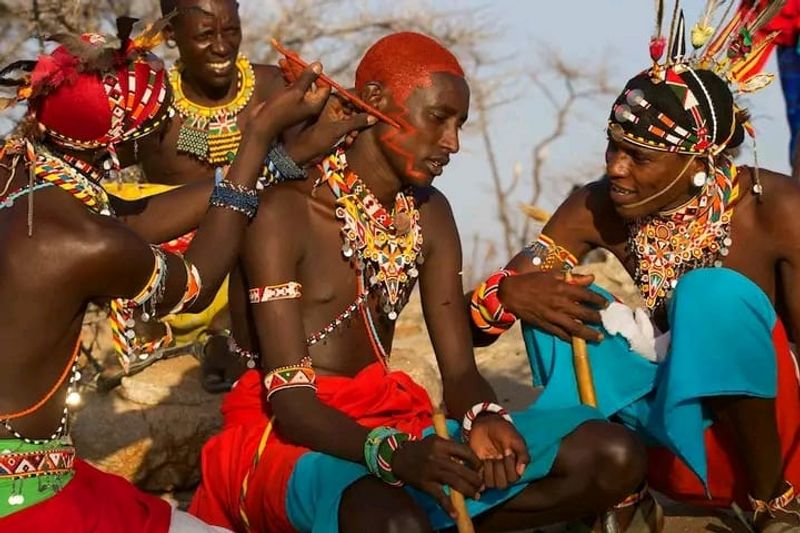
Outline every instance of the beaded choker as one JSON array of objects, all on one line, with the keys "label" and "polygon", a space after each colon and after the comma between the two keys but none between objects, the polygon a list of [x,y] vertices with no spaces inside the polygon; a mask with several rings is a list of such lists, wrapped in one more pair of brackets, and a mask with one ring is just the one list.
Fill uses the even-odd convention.
[{"label": "beaded choker", "polygon": [[722,165],[718,165],[701,192],[686,204],[676,209],[632,221],[628,226],[628,250],[636,259],[634,279],[651,313],[660,308],[676,286],[680,276],[693,269],[712,266],[720,267],[731,246],[730,227],[734,206],[740,197],[739,183],[736,168],[729,159],[725,158]]},{"label": "beaded choker", "polygon": [[393,215],[386,210],[360,179],[348,166],[343,149],[339,149],[324,160],[321,165],[323,176],[336,198],[335,216],[343,223],[341,233],[344,241],[342,252],[346,259],[354,258],[357,269],[363,273],[366,280],[366,293],[372,287],[381,287],[381,308],[390,320],[395,320],[407,300],[412,282],[419,274],[416,266],[424,261],[421,252],[423,240],[422,232],[418,222],[419,213],[414,204],[413,196],[400,192],[396,195]]},{"label": "beaded choker", "polygon": [[207,107],[191,102],[183,92],[180,65],[174,65],[170,70],[170,80],[174,93],[173,108],[183,117],[177,142],[177,150],[210,165],[228,165],[234,160],[242,134],[235,119],[249,102],[253,94],[255,86],[255,76],[252,66],[246,57],[240,55],[236,62],[238,74],[236,95],[232,101],[221,106]]}]

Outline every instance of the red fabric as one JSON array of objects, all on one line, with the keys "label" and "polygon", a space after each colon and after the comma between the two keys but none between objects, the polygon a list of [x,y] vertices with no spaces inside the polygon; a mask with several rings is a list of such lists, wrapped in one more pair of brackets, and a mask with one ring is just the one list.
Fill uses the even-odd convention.
[{"label": "red fabric", "polygon": [[[259,442],[270,416],[268,405],[263,402],[264,394],[261,372],[251,370],[244,374],[222,405],[224,424],[223,431],[208,442],[202,451],[202,481],[191,504],[190,512],[210,524],[237,530],[244,530],[239,515],[239,497],[243,479],[253,463]],[[318,397],[324,403],[341,411],[365,427],[387,425],[420,436],[423,429],[431,425],[432,407],[427,393],[406,374],[399,372],[388,372],[378,363],[373,363],[353,378],[326,376],[317,376]],[[256,471],[251,475],[247,496],[246,509],[252,530],[282,532],[292,531],[285,508],[287,486],[296,462],[308,450],[285,441],[276,428],[270,436]]]},{"label": "red fabric", "polygon": [[80,459],[75,459],[75,476],[57,495],[38,504],[0,519],[0,530],[4,533],[24,533],[57,531],[61,533],[160,533],[169,531],[172,511],[171,507],[166,501],[140,491],[123,478],[102,472]]},{"label": "red fabric", "polygon": [[[708,480],[711,499],[706,496],[701,482],[678,458],[665,448],[650,448],[649,453],[649,466],[648,481],[653,488],[677,500],[703,506],[728,507],[734,499],[742,508],[749,508],[745,472],[736,455],[736,445],[732,437],[726,434],[721,426],[715,425],[706,431],[706,439],[708,467]],[[776,410],[783,461],[785,478],[796,486],[800,487],[800,402],[800,389],[795,358],[791,352],[783,324],[778,320],[772,334],[776,352],[778,375]]]},{"label": "red fabric", "polygon": [[781,10],[764,28],[765,32],[779,31],[781,32],[776,38],[775,43],[784,46],[797,46],[798,30],[800,30],[800,0],[787,0],[785,5]]},{"label": "red fabric", "polygon": [[166,252],[178,254],[185,254],[196,233],[196,229],[189,232],[175,239],[160,244],[159,247]]}]

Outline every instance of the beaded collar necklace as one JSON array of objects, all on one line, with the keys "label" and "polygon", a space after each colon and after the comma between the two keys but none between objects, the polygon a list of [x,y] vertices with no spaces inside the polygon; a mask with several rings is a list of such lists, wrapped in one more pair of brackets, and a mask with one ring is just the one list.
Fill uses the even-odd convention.
[{"label": "beaded collar necklace", "polygon": [[237,93],[231,102],[219,106],[207,107],[191,102],[183,91],[180,65],[174,65],[169,72],[170,82],[174,92],[173,108],[179,113],[182,118],[177,144],[177,152],[186,154],[212,166],[229,164],[233,161],[242,137],[236,118],[249,102],[255,90],[255,75],[251,64],[245,56],[241,55],[235,60],[238,72],[237,83]]},{"label": "beaded collar necklace", "polygon": [[343,240],[342,252],[345,258],[352,259],[360,273],[364,275],[366,281],[364,291],[369,292],[372,287],[380,287],[382,310],[390,320],[395,320],[407,300],[413,281],[419,274],[417,266],[423,262],[422,249],[423,238],[419,220],[419,213],[414,204],[414,197],[401,191],[396,195],[393,215],[388,212],[355,173],[348,166],[344,151],[340,148],[321,163],[322,175],[336,198],[335,216],[342,222],[341,232]]},{"label": "beaded collar necklace", "polygon": [[720,267],[731,246],[730,227],[734,206],[740,198],[739,182],[735,165],[725,157],[722,165],[718,165],[701,191],[686,204],[673,210],[634,220],[628,224],[628,250],[636,260],[634,279],[651,314],[661,307],[677,285],[679,277],[693,269],[713,266]]}]

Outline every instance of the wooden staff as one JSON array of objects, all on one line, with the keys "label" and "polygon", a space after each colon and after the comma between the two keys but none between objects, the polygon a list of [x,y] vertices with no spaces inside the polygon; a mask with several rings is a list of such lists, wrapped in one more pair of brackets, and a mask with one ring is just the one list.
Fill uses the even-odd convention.
[{"label": "wooden staff", "polygon": [[[398,122],[387,116],[371,105],[350,92],[322,72],[317,79],[328,84],[342,97],[349,101],[354,105],[381,120],[398,129],[401,128]],[[301,59],[297,53],[282,46],[276,39],[272,39],[271,44],[276,51],[284,56],[285,58],[301,68],[306,68],[308,63]]]},{"label": "wooden staff", "polygon": [[[591,369],[586,342],[583,338],[572,336],[572,342],[573,362],[579,396],[582,404],[597,408],[598,404]],[[617,518],[613,510],[609,510],[604,513],[602,519],[602,531],[605,533],[619,533],[620,530]],[[565,279],[567,283],[572,283],[572,275],[568,270],[565,275]]]},{"label": "wooden staff", "polygon": [[[459,492],[450,487],[450,498],[453,506],[456,512],[456,525],[458,533],[474,533],[475,531],[470,516],[467,511],[464,496]],[[449,435],[447,430],[445,417],[441,410],[438,409],[433,412],[433,423],[436,434],[441,438],[449,440]]]}]

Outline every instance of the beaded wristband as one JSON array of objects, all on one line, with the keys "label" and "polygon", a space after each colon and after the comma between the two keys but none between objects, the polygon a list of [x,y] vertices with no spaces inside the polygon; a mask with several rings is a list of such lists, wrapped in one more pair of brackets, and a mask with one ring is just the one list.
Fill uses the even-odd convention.
[{"label": "beaded wristband", "polygon": [[261,183],[262,186],[267,186],[286,181],[295,180],[305,180],[308,176],[307,172],[297,164],[286,151],[282,144],[276,142],[270,149],[264,162],[264,166],[266,171],[265,179],[267,183]]},{"label": "beaded wristband", "polygon": [[216,183],[209,200],[209,204],[214,207],[221,207],[229,209],[245,215],[251,220],[257,212],[259,201],[256,191],[230,182],[224,179]]},{"label": "beaded wristband", "polygon": [[462,437],[464,442],[468,442],[470,433],[475,420],[480,414],[489,413],[497,414],[510,423],[513,424],[513,420],[504,407],[492,402],[482,402],[474,405],[465,415],[462,424]]},{"label": "beaded wristband", "polygon": [[401,432],[393,428],[385,426],[379,426],[370,431],[364,445],[364,455],[366,466],[371,473],[389,485],[394,486],[401,486],[405,483],[394,475],[392,468],[392,461],[394,455],[404,442],[415,440],[413,435]]},{"label": "beaded wristband", "polygon": [[556,268],[563,272],[570,270],[576,266],[578,262],[577,258],[565,248],[555,243],[551,238],[544,234],[540,234],[538,238],[527,247],[522,250],[523,255],[529,258],[534,266],[539,267],[540,271],[550,271]]},{"label": "beaded wristband", "polygon": [[487,278],[473,293],[470,304],[470,311],[473,322],[483,332],[493,335],[500,335],[513,326],[517,318],[513,313],[506,311],[499,299],[498,294],[500,282],[511,275],[516,275],[516,271],[508,270],[500,270]]},{"label": "beaded wristband", "polygon": [[310,357],[306,356],[301,359],[300,364],[281,367],[277,368],[266,374],[264,382],[268,402],[273,394],[281,390],[302,387],[307,387],[316,391],[317,389],[315,372],[312,367],[312,362]]}]

